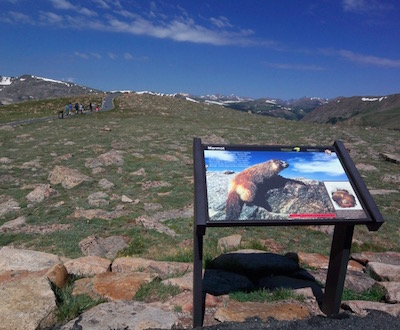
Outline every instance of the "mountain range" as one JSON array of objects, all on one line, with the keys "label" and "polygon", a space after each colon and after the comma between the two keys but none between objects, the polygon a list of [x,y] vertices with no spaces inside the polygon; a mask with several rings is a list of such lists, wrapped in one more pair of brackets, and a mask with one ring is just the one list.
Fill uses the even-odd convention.
[{"label": "mountain range", "polygon": [[0,76],[0,105],[4,105],[33,100],[39,100],[53,98],[66,97],[74,95],[81,95],[93,93],[100,93],[101,91],[69,82],[61,81],[30,75],[24,75],[19,77],[8,77]]},{"label": "mountain range", "polygon": [[[381,127],[392,129],[400,129],[400,94],[396,94],[384,96],[366,96],[340,97],[333,99],[326,99],[315,97],[305,97],[298,99],[285,100],[270,98],[262,98],[256,99],[231,95],[227,96],[221,94],[198,96],[182,93],[167,94],[147,91],[135,92],[178,98],[193,102],[214,104],[253,114],[263,115],[293,120],[326,124],[352,124],[364,126]],[[4,105],[33,100],[38,100],[89,94],[94,93],[105,93],[103,91],[69,82],[61,81],[29,75],[25,75],[18,77],[6,77],[0,76],[0,105]]]}]

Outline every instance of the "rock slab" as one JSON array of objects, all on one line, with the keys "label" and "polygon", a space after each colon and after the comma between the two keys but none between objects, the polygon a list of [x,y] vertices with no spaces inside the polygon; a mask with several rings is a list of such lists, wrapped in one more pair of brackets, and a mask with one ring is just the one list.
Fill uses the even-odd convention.
[{"label": "rock slab", "polygon": [[57,309],[55,296],[51,288],[49,281],[44,277],[33,274],[14,281],[8,281],[0,284],[0,330],[6,330],[15,329],[34,330],[52,326],[56,323],[56,315]]},{"label": "rock slab", "polygon": [[306,318],[310,316],[309,311],[304,307],[297,304],[289,303],[275,304],[277,303],[265,303],[249,302],[243,303],[231,301],[227,306],[219,309],[215,315],[216,319],[221,322],[244,322],[247,318],[254,317],[260,318],[264,321],[268,320],[269,316],[278,320],[297,320]]},{"label": "rock slab", "polygon": [[71,330],[76,329],[87,330],[110,329],[121,329],[140,330],[153,328],[162,329],[170,329],[179,321],[173,312],[164,311],[158,308],[148,306],[134,301],[123,302],[115,302],[105,303],[97,306],[84,313],[79,317],[71,321],[62,327],[62,330]]},{"label": "rock slab", "polygon": [[49,268],[61,262],[60,258],[56,255],[47,253],[30,250],[26,250],[16,249],[5,246],[0,249],[0,272],[18,270],[37,271]]}]

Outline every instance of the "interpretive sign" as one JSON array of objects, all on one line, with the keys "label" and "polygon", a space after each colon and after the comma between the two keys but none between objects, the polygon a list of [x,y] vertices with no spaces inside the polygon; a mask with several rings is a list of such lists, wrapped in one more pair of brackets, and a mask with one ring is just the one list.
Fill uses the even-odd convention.
[{"label": "interpretive sign", "polygon": [[279,222],[283,220],[293,220],[294,224],[298,224],[303,219],[305,223],[314,220],[333,223],[340,219],[365,221],[369,219],[358,196],[334,147],[277,147],[227,146],[205,145],[203,149],[206,172],[206,188],[208,208],[208,224],[217,221],[260,221]]},{"label": "interpretive sign", "polygon": [[342,142],[337,140],[332,146],[263,146],[202,144],[200,139],[195,138],[193,146],[195,195],[193,301],[193,327],[201,326],[204,309],[204,294],[202,290],[202,260],[203,238],[207,227],[252,226],[335,225],[322,309],[329,316],[336,316],[339,311],[352,240],[354,225],[365,224],[370,231],[377,231],[384,221],[375,203]]}]

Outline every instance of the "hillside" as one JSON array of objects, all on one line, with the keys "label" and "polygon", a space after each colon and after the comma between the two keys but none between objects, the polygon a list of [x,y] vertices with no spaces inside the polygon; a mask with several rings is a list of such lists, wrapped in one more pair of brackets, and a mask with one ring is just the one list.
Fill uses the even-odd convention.
[{"label": "hillside", "polygon": [[101,93],[101,91],[82,86],[77,84],[29,75],[24,75],[19,77],[4,77],[0,76],[0,105],[12,104],[14,103],[35,100],[40,100],[52,98],[66,97],[73,96],[96,93]]},{"label": "hillside", "polygon": [[[45,233],[46,241],[38,238],[42,235],[30,234],[21,236],[9,234],[2,235],[0,244],[24,245],[74,256],[79,255],[78,241],[90,234],[103,235],[102,219],[87,223],[75,219],[85,219],[74,210],[89,211],[88,196],[99,190],[98,181],[105,178],[116,185],[106,199],[107,203],[100,207],[109,213],[118,208],[119,200],[116,196],[126,195],[138,200],[140,205],[124,205],[126,215],[107,225],[107,231],[122,233],[127,230],[133,234],[138,230],[132,219],[155,214],[151,205],[165,211],[184,208],[193,203],[192,180],[192,137],[202,137],[204,141],[214,143],[283,145],[287,144],[320,145],[330,145],[337,139],[343,140],[355,162],[363,171],[369,189],[399,190],[398,164],[388,162],[379,157],[381,153],[399,154],[399,132],[381,129],[377,130],[354,126],[335,128],[326,125],[302,123],[245,113],[218,106],[195,103],[181,99],[143,94],[129,93],[117,97],[117,108],[112,112],[74,116],[69,120],[58,120],[21,126],[11,130],[3,125],[0,132],[2,153],[1,180],[3,199],[12,199],[20,205],[19,209],[1,219],[2,223],[17,216],[24,216],[31,225],[44,226],[61,222],[71,227],[72,232]],[[91,178],[88,182],[72,190],[56,185],[57,195],[51,198],[51,203],[31,204],[25,198],[34,186],[48,181],[49,173],[60,165],[74,169]],[[361,231],[360,241],[380,249],[398,249],[396,232],[399,225],[394,221],[389,221],[377,235]],[[378,205],[387,217],[394,219],[400,207],[397,194],[376,195]],[[16,117],[21,118],[21,111],[27,117],[43,108],[43,104],[38,101],[23,103],[16,110]],[[298,247],[289,242],[292,234],[306,237],[309,232],[304,228],[295,234],[290,229],[284,236],[274,237],[290,250]],[[183,237],[190,237],[190,221],[182,220],[179,226],[173,221],[166,224],[183,235],[174,245]],[[120,155],[121,161],[114,165],[102,165],[96,159],[101,155],[111,152]],[[171,251],[163,247],[158,259],[169,255]],[[143,247],[142,254],[151,257],[154,251]],[[12,121],[12,108],[8,105],[7,120]],[[58,238],[68,234],[68,245]],[[320,250],[321,246],[307,246],[312,250]],[[63,202],[56,209],[50,206]],[[328,245],[322,249],[328,251]]]},{"label": "hillside", "polygon": [[263,98],[255,100],[245,100],[238,102],[227,102],[222,105],[233,109],[262,115],[269,116],[291,120],[299,120],[305,116],[308,113],[312,111],[316,108],[328,102],[327,100],[318,98],[309,98],[305,97],[303,98],[286,101],[278,99]]},{"label": "hillside", "polygon": [[[356,226],[351,253],[366,251],[400,251],[399,240],[400,185],[399,164],[381,157],[382,153],[400,155],[400,131],[349,126],[335,126],[286,120],[242,112],[215,105],[194,102],[172,97],[133,93],[126,93],[116,97],[116,107],[113,111],[75,115],[67,119],[51,119],[18,126],[6,125],[6,121],[30,117],[32,113],[41,113],[51,105],[64,104],[64,99],[45,101],[33,101],[6,106],[7,112],[0,111],[0,150],[0,246],[51,253],[64,258],[77,258],[87,255],[87,241],[120,240],[114,255],[123,261],[136,257],[160,261],[193,262],[193,160],[192,151],[193,137],[200,137],[204,143],[283,145],[331,145],[337,138],[344,142],[386,221],[378,232],[369,232],[365,226]],[[205,236],[203,249],[205,264],[222,254],[217,244],[220,238],[239,234],[242,239],[237,249],[256,249],[283,256],[287,253],[304,251],[328,256],[331,246],[331,233],[327,227],[293,226],[289,227],[240,227],[208,228]]]},{"label": "hillside", "polygon": [[304,122],[325,123],[332,124],[340,123],[346,125],[356,125],[376,127],[382,127],[392,129],[400,129],[400,94],[376,97],[362,97],[358,96],[346,98],[338,98],[318,107],[306,115],[300,120]]}]

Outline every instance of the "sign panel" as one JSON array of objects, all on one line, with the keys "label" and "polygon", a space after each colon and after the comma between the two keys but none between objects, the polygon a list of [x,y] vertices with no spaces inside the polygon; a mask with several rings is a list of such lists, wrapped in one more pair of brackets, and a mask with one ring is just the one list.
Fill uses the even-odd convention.
[{"label": "sign panel", "polygon": [[346,172],[345,168],[334,147],[278,147],[203,145],[203,152],[206,177],[206,189],[208,209],[208,216],[207,223],[233,221],[254,222],[267,220],[277,222],[281,221],[334,223],[341,220],[365,221],[369,219],[355,188]]}]

